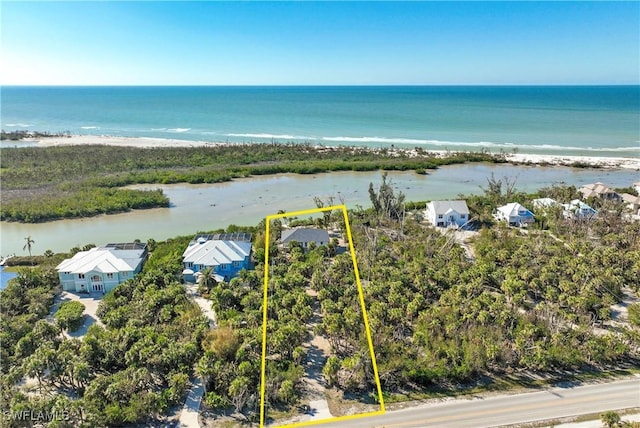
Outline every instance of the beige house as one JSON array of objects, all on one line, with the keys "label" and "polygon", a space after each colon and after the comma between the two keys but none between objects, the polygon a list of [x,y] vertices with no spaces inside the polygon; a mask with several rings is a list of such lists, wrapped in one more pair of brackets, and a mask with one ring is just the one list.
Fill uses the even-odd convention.
[{"label": "beige house", "polygon": [[620,196],[626,208],[636,215],[640,215],[640,197],[626,193],[620,194]]},{"label": "beige house", "polygon": [[616,200],[620,199],[620,195],[601,182],[596,182],[598,183],[583,185],[578,191],[582,194],[585,199],[591,197],[593,197],[608,200]]}]

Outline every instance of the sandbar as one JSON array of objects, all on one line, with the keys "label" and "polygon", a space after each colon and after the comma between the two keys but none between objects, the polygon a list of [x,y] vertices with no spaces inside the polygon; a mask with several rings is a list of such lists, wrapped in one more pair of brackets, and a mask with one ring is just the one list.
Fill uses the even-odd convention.
[{"label": "sandbar", "polygon": [[[227,145],[235,143],[228,143],[204,141],[192,141],[188,140],[142,137],[102,136],[104,135],[73,135],[69,136],[50,137],[35,139],[26,139],[20,141],[35,143],[37,147],[47,147],[77,145],[105,145],[149,148],[158,147],[199,147]],[[604,168],[612,168],[640,170],[640,158],[561,155],[516,153],[504,155],[508,162],[516,164],[533,164],[573,166],[577,165]],[[415,149],[402,149],[397,147],[390,150],[399,152],[403,151],[415,154]],[[443,156],[450,155],[451,151],[433,151],[428,152]],[[16,141],[3,141],[3,145],[10,145]],[[372,151],[381,150],[378,148],[371,148]]]}]

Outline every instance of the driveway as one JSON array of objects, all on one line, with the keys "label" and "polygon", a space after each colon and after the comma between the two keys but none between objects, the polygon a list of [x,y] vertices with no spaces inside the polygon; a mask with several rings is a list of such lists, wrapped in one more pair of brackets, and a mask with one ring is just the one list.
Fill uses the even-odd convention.
[{"label": "driveway", "polygon": [[68,301],[78,301],[85,306],[84,313],[84,321],[82,326],[77,330],[73,332],[64,331],[63,335],[69,338],[83,338],[91,325],[96,324],[104,328],[104,324],[99,319],[96,314],[102,295],[80,294],[64,291],[60,295],[56,296],[52,309],[47,319],[49,322],[54,322],[53,316],[60,306],[61,303]]}]

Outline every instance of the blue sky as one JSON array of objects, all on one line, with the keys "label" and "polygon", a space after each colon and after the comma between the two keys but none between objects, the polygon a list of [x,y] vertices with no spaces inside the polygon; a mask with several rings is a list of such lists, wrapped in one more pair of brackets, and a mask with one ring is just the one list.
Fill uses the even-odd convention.
[{"label": "blue sky", "polygon": [[2,84],[53,85],[250,85],[417,84],[640,84],[640,2],[213,2],[41,2],[1,0]]}]

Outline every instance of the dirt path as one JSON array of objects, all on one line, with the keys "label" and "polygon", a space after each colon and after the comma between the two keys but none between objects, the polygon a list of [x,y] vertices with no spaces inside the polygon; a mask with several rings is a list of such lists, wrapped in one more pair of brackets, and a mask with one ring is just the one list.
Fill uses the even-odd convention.
[{"label": "dirt path", "polygon": [[304,345],[307,353],[304,364],[305,368],[305,375],[303,379],[306,397],[309,401],[309,409],[305,420],[315,420],[331,418],[332,416],[329,410],[329,406],[325,396],[325,391],[327,387],[322,372],[322,370],[330,352],[330,345],[327,339],[314,333],[315,328],[322,320],[320,304],[317,298],[317,294],[311,290],[307,290],[307,294],[313,297],[314,301],[312,306],[313,310],[313,315],[307,326],[312,335],[312,339]]},{"label": "dirt path", "polygon": [[[188,428],[200,428],[199,417],[199,412],[200,406],[204,393],[204,386],[199,378],[192,378],[191,381],[192,386],[189,391],[186,399],[180,414],[178,426]],[[210,328],[216,328],[216,315],[212,307],[212,302],[200,296],[197,291],[197,285],[193,284],[185,284],[187,295],[195,301],[209,321]]]},{"label": "dirt path", "polygon": [[475,255],[472,246],[468,242],[468,240],[478,235],[478,231],[464,230],[452,228],[448,228],[436,227],[435,229],[442,234],[451,238],[455,242],[462,247],[465,252],[466,259],[472,262],[475,261]]},{"label": "dirt path", "polygon": [[628,306],[632,304],[640,302],[640,300],[636,294],[628,287],[622,287],[621,291],[622,293],[622,301],[619,303],[611,306],[611,315],[612,321],[627,323],[628,321]]}]

